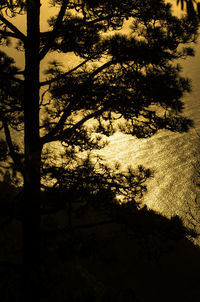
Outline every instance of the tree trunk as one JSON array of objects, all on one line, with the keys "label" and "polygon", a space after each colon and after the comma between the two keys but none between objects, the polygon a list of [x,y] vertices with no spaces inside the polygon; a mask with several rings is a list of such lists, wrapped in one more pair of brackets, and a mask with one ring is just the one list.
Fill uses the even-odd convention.
[{"label": "tree trunk", "polygon": [[41,149],[39,133],[39,60],[39,40],[40,30],[39,26],[40,8],[40,0],[27,0],[27,38],[25,44],[25,76],[24,99],[24,144],[25,148],[24,177],[24,209],[22,222],[23,238],[23,263],[22,290],[23,302],[38,302],[40,299],[39,285],[40,287],[40,201],[40,175],[41,153]]}]

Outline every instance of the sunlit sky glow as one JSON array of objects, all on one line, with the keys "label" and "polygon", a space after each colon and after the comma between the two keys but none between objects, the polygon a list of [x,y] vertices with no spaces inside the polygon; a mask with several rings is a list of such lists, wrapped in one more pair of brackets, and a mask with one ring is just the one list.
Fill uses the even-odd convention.
[{"label": "sunlit sky glow", "polygon": [[[69,68],[74,67],[80,60],[72,53],[64,54],[60,54],[55,52],[46,56],[44,60],[42,61],[41,65],[41,69],[42,71],[46,67],[48,62],[54,59],[55,60],[67,62],[64,64]],[[42,0],[41,2],[40,25],[40,31],[44,31],[48,30],[48,20],[51,16],[55,16],[58,12],[59,8],[58,6],[53,6],[49,4],[49,1]],[[24,68],[24,57],[23,52],[16,51],[15,47],[16,43],[14,39],[12,40],[12,44],[10,47],[6,47],[6,53],[14,58],[18,67],[22,69]],[[24,15],[19,15],[14,18],[10,19],[25,35],[26,31],[26,16]],[[176,0],[168,0],[167,2],[171,3],[173,6],[173,12],[179,15],[183,13],[180,9],[180,8],[175,5]],[[123,28],[123,33],[127,33],[130,32],[130,21],[126,21]],[[4,50],[4,46],[2,49]],[[64,56],[64,61],[63,59]]]}]

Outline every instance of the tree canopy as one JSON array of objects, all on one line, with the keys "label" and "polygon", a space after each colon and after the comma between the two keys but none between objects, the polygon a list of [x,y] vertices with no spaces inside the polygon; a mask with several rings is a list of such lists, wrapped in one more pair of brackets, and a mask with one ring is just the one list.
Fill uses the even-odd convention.
[{"label": "tree canopy", "polygon": [[[139,138],[148,137],[154,134],[160,129],[166,129],[174,131],[186,131],[191,124],[189,120],[180,115],[183,108],[182,97],[184,93],[190,91],[190,84],[188,80],[180,76],[180,66],[173,63],[177,58],[184,58],[189,55],[193,55],[193,50],[186,45],[196,39],[196,28],[197,22],[188,18],[179,19],[171,15],[170,6],[162,1],[145,1],[145,5],[136,1],[122,3],[118,1],[113,2],[103,1],[96,3],[92,1],[55,1],[51,4],[60,8],[59,15],[49,18],[49,30],[40,33],[39,58],[40,62],[50,52],[59,52],[65,54],[74,53],[79,63],[71,69],[64,60],[64,68],[56,61],[51,62],[45,72],[46,80],[40,81],[39,85],[41,89],[40,98],[40,144],[45,147],[49,142],[60,141],[65,149],[68,159],[81,151],[90,150],[101,147],[101,134],[109,136],[119,129],[125,133],[132,134]],[[23,163],[23,155],[18,153],[18,148],[12,141],[9,129],[14,129],[23,133],[24,125],[24,106],[23,83],[24,71],[18,70],[15,66],[14,61],[1,51],[1,121],[5,134],[10,154],[18,170],[22,171]],[[18,40],[18,48],[26,53],[26,43],[27,37],[6,19],[7,15],[14,17],[18,14],[26,14],[26,1],[1,1],[1,44],[9,44],[14,38]],[[123,29],[123,24],[128,21],[131,27],[127,34]],[[88,126],[88,121],[92,121],[92,127]]]}]

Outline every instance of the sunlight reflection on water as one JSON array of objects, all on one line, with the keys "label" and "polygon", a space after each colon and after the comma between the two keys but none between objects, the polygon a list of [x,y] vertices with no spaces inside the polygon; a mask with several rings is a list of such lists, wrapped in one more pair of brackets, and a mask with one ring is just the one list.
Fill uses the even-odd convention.
[{"label": "sunlight reflection on water", "polygon": [[[192,92],[184,97],[184,101],[185,105],[184,114],[194,121],[194,127],[188,133],[180,134],[167,131],[161,131],[150,139],[137,139],[127,135],[119,134],[115,134],[110,140],[110,144],[104,149],[100,151],[100,154],[105,156],[107,162],[111,163],[117,161],[121,163],[123,168],[130,165],[134,166],[141,165],[154,171],[154,177],[148,180],[147,193],[144,197],[144,203],[153,209],[169,217],[176,214],[183,218],[185,224],[191,227],[195,225],[196,230],[200,233],[200,192],[199,188],[196,184],[197,180],[198,162],[200,159],[199,153],[200,147],[200,127],[200,69],[199,65],[200,59],[200,46],[196,45],[196,56],[188,59],[180,63],[183,67],[183,75],[192,79]],[[200,241],[195,243],[200,244]]]},{"label": "sunlight reflection on water", "polygon": [[[197,199],[200,201],[199,192],[198,188],[195,184],[195,167],[197,163],[199,155],[199,138],[194,130],[186,134],[172,134],[160,136],[158,135],[146,140],[139,140],[123,135],[113,137],[108,147],[100,151],[101,155],[105,156],[107,162],[111,164],[112,162],[119,161],[121,164],[123,169],[131,165],[134,167],[141,165],[152,170],[153,172],[153,177],[148,180],[147,185],[148,190],[144,197],[144,202],[149,207],[169,217],[175,215],[179,215],[184,221],[186,225],[191,226],[191,218],[187,216],[193,206],[192,212]],[[197,220],[192,222],[199,228],[198,223],[200,216],[200,208],[197,207],[194,214]]]}]

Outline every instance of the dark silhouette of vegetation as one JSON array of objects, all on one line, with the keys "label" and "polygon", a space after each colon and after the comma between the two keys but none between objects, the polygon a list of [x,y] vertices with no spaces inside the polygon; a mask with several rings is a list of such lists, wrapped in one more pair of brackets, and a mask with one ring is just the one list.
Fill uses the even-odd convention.
[{"label": "dark silhouette of vegetation", "polygon": [[[102,0],[97,2],[89,0],[81,1],[52,1],[52,5],[58,7],[58,14],[48,20],[49,29],[40,33],[40,8],[41,4],[39,0],[22,0],[10,1],[2,0],[0,4],[0,41],[3,46],[17,40],[17,49],[24,52],[25,69],[21,70],[16,67],[13,59],[2,51],[0,53],[0,127],[4,136],[0,150],[4,183],[14,183],[19,185],[23,181],[23,188],[17,190],[14,201],[17,205],[11,216],[20,220],[22,229],[22,274],[23,294],[22,301],[39,301],[40,276],[42,276],[43,260],[51,248],[45,250],[45,246],[43,238],[44,216],[56,215],[61,210],[65,215],[67,224],[64,229],[65,234],[74,240],[79,229],[88,229],[104,225],[125,224],[130,228],[128,215],[138,216],[142,196],[146,189],[145,182],[151,175],[150,171],[140,166],[136,169],[129,168],[123,172],[117,164],[114,168],[106,166],[98,156],[92,155],[91,151],[97,150],[105,146],[105,138],[118,130],[142,138],[150,137],[162,129],[181,132],[187,131],[192,124],[190,120],[181,115],[183,107],[181,99],[184,94],[190,91],[190,81],[181,76],[179,65],[174,64],[174,60],[194,55],[192,49],[187,44],[196,40],[198,21],[194,18],[185,17],[180,20],[171,14],[170,5],[161,0],[129,1],[114,1]],[[62,66],[58,61],[50,62],[45,72],[46,78],[40,81],[40,64],[47,54],[55,52],[65,54],[74,53],[75,66]],[[27,33],[23,32],[17,28],[13,20],[21,14],[26,16]],[[16,133],[23,137],[23,149],[15,140]],[[123,32],[123,26],[128,19],[130,23],[130,32]],[[52,143],[59,142],[60,150],[53,151]],[[117,198],[121,198],[126,204],[119,205]],[[93,215],[95,210],[98,214],[98,219]],[[1,226],[6,227],[6,219]],[[69,237],[65,245],[69,245]],[[89,216],[94,217],[91,222]]]},{"label": "dark silhouette of vegetation", "polygon": [[[194,299],[198,297],[199,271],[199,248],[195,247],[185,236],[194,236],[198,235],[192,230],[186,229],[177,216],[168,219],[144,207],[139,210],[135,203],[118,204],[106,191],[97,194],[97,205],[87,205],[87,211],[76,211],[73,215],[73,225],[69,225],[67,210],[62,205],[56,215],[43,215],[41,231],[42,245],[41,252],[41,301],[52,301],[56,299],[61,302],[68,301],[121,301],[146,301],[147,298],[154,301],[169,301],[169,297],[174,302],[181,297],[181,301],[187,301],[190,294]],[[12,215],[12,223],[1,225],[0,238],[4,246],[0,254],[1,297],[3,301],[20,301],[19,283],[21,271],[20,261],[21,253],[21,234],[18,217],[8,202],[1,201],[1,212],[4,204],[4,213],[0,219],[5,221],[6,216]],[[58,198],[58,191],[50,194],[44,194],[43,198],[48,203],[51,195],[51,204],[57,204]],[[10,192],[15,189],[9,185],[1,183],[4,188],[4,192]],[[13,205],[12,195],[17,193],[13,192],[8,196],[3,197]],[[98,224],[98,219],[109,219],[109,223]],[[64,192],[61,201],[65,200]],[[187,291],[182,289],[187,287]]]}]

